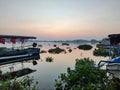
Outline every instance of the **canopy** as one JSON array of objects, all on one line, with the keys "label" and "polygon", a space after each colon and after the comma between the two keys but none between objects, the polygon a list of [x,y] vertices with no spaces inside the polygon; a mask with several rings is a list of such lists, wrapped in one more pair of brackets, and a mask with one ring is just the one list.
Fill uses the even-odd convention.
[{"label": "canopy", "polygon": [[107,36],[110,38],[110,44],[112,45],[116,45],[120,43],[120,34],[111,34]]},{"label": "canopy", "polygon": [[5,42],[9,42],[8,41],[13,43],[13,44],[17,43],[15,42],[19,40],[19,42],[23,43],[27,40],[25,39],[36,39],[36,37],[30,36],[22,36],[8,35],[0,35],[0,43],[5,44]]}]

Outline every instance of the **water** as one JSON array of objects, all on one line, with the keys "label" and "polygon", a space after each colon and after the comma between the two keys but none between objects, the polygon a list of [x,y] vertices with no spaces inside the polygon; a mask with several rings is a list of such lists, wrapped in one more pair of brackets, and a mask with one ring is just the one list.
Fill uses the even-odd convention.
[{"label": "water", "polygon": [[[62,46],[62,43],[45,42],[39,42],[38,45],[42,45],[41,50],[46,50],[46,51],[51,48],[55,48],[52,46],[55,44],[61,48],[62,48],[66,49],[67,53],[55,54],[44,53],[40,54],[41,59],[37,61],[38,63],[38,64],[34,66],[31,61],[27,62],[24,63],[24,67],[27,67],[32,69],[36,69],[37,71],[31,74],[28,75],[30,76],[34,76],[35,81],[38,81],[38,90],[54,90],[55,80],[56,79],[57,79],[60,74],[60,73],[64,73],[66,72],[68,67],[72,68],[73,69],[74,69],[75,63],[75,59],[80,58],[89,57],[95,61],[97,63],[101,60],[107,60],[108,58],[101,57],[97,57],[93,56],[93,51],[95,47],[95,45],[91,45],[93,46],[93,49],[88,51],[80,50],[76,48],[79,44],[75,44],[71,43],[70,46]],[[14,69],[21,69],[22,67],[20,63],[16,63],[18,64],[10,64],[14,66]],[[11,66],[7,66],[5,67],[1,67],[1,70],[4,72],[9,71],[9,67]],[[46,57],[49,57],[47,56],[54,58],[53,62],[46,62]],[[70,54],[68,51],[67,47],[69,47],[73,50],[72,51]],[[7,44],[8,47],[10,47],[10,44]],[[25,45],[27,45],[31,44],[29,43],[27,44]],[[1,43],[0,45],[2,46]],[[17,44],[16,46],[18,46]]]}]

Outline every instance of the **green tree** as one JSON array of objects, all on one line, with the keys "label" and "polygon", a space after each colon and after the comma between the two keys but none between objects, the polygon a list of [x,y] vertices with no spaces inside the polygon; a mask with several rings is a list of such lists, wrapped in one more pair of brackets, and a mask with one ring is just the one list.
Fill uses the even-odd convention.
[{"label": "green tree", "polygon": [[67,68],[67,73],[62,73],[56,81],[55,79],[56,85],[55,83],[56,89],[57,90],[116,90],[115,87],[116,87],[114,82],[113,82],[109,80],[107,74],[106,76],[106,71],[99,68],[95,68],[94,65],[95,65],[94,61],[88,58],[83,58],[85,59],[76,59],[75,69],[73,71],[71,68]]}]

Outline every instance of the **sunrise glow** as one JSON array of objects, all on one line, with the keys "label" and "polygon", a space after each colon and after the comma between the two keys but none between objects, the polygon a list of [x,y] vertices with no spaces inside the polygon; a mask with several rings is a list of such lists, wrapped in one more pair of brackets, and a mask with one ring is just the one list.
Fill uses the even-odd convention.
[{"label": "sunrise glow", "polygon": [[79,38],[86,39],[93,39],[93,38],[97,39],[101,39],[109,34],[115,33],[119,33],[120,25],[119,26],[120,21],[119,16],[120,18],[120,11],[119,13],[120,7],[120,1],[118,0],[97,0],[99,1],[93,0],[35,0],[37,1],[29,0],[0,0],[0,33],[3,34],[22,35],[30,35],[37,36],[39,39],[44,40],[49,40],[76,39],[81,39]]}]

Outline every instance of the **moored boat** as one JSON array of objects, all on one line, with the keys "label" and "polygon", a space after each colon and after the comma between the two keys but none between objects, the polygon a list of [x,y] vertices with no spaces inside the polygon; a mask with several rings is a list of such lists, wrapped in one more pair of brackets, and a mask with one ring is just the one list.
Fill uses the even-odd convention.
[{"label": "moored boat", "polygon": [[110,38],[110,44],[112,48],[114,46],[116,48],[113,48],[117,50],[113,53],[115,54],[109,57],[113,58],[107,61],[100,61],[99,66],[102,66],[102,64],[100,63],[104,62],[103,65],[106,65],[106,69],[109,73],[113,75],[113,77],[118,78],[120,79],[120,34],[112,34],[107,36]]},{"label": "moored boat", "polygon": [[39,59],[40,57],[40,49],[39,48],[35,48],[37,44],[35,43],[33,43],[32,48],[26,48],[24,49],[22,45],[23,44],[27,41],[29,40],[27,39],[36,39],[36,37],[28,36],[19,36],[5,35],[0,35],[0,43],[5,44],[7,42],[11,42],[13,44],[17,44],[15,43],[19,41],[19,44],[20,42],[22,47],[19,49],[14,49],[14,47],[11,48],[13,49],[5,49],[0,51],[0,65],[3,64],[15,62],[19,62],[33,59]]}]

